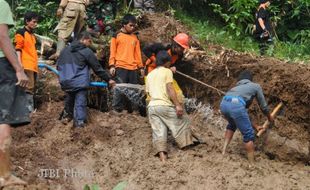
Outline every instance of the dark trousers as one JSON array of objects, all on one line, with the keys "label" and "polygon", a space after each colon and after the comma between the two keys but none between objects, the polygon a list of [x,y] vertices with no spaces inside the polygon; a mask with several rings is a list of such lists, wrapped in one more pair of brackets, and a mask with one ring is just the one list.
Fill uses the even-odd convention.
[{"label": "dark trousers", "polygon": [[117,83],[123,83],[138,84],[138,74],[136,70],[129,70],[121,68],[116,68],[116,79]]},{"label": "dark trousers", "polygon": [[265,40],[260,40],[259,43],[259,47],[260,55],[265,55],[267,50],[268,50],[269,45],[268,44]]},{"label": "dark trousers", "polygon": [[22,125],[29,124],[31,120],[29,116],[30,113],[33,109],[31,103],[24,89],[16,85],[17,79],[15,70],[7,59],[3,57],[4,58],[0,58],[0,116],[0,124],[18,125]]},{"label": "dark trousers", "polygon": [[256,39],[258,43],[260,54],[261,55],[265,55],[267,51],[269,48],[269,46],[273,44],[272,39],[271,37],[261,38],[259,37],[261,36],[256,36]]},{"label": "dark trousers", "polygon": [[[113,94],[113,98],[112,105],[113,109],[119,112],[120,112],[126,107],[128,111],[128,112],[132,112],[132,105],[129,100],[128,100],[124,94],[124,92],[120,90],[114,90]],[[138,84],[138,74],[136,70],[129,70],[121,68],[116,68],[116,82],[119,83],[123,83]]]},{"label": "dark trousers", "polygon": [[78,124],[81,123],[86,122],[87,116],[87,92],[88,91],[85,89],[80,90],[71,92],[66,92],[65,105],[65,110],[69,115],[73,115],[74,121],[78,123]]}]

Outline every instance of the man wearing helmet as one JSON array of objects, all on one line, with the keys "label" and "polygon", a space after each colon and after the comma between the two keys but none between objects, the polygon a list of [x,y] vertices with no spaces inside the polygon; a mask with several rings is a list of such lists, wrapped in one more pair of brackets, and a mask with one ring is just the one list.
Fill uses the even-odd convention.
[{"label": "man wearing helmet", "polygon": [[[147,71],[146,73],[148,74],[156,68],[156,56],[158,52],[163,50],[167,51],[170,57],[171,57],[170,63],[170,70],[174,73],[176,72],[177,68],[180,64],[183,57],[183,54],[184,50],[189,48],[189,37],[187,34],[183,33],[179,33],[173,38],[172,43],[166,46],[160,43],[155,43],[145,47],[142,50],[145,56],[148,57],[147,62],[146,60],[145,66]],[[179,86],[175,80],[173,80],[173,86],[177,94],[178,101],[179,100],[182,104],[184,98],[183,93]]]},{"label": "man wearing helmet", "polygon": [[149,73],[156,68],[156,58],[155,58],[157,53],[162,50],[166,50],[171,57],[171,66],[170,68],[174,74],[176,71],[176,67],[180,62],[183,56],[183,54],[184,50],[189,48],[189,37],[187,34],[183,33],[178,33],[173,39],[172,43],[166,46],[160,43],[155,43],[145,47],[142,50],[144,54],[148,59],[145,64],[147,68],[147,72]]}]

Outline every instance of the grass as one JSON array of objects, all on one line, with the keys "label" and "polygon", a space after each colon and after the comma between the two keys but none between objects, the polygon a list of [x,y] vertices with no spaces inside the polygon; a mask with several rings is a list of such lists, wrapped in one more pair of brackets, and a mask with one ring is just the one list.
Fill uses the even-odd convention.
[{"label": "grass", "polygon": [[[259,55],[258,43],[250,36],[242,37],[237,37],[227,31],[223,30],[223,26],[210,22],[207,18],[199,18],[193,17],[183,13],[182,11],[175,11],[175,17],[190,28],[192,29],[193,36],[197,38],[206,48],[208,44],[218,44],[227,48],[233,49],[237,51],[243,52],[247,52]],[[269,55],[281,59],[288,61],[297,62],[302,62],[310,64],[310,45],[298,45],[293,43],[283,42],[275,40],[273,47],[270,48]]]}]

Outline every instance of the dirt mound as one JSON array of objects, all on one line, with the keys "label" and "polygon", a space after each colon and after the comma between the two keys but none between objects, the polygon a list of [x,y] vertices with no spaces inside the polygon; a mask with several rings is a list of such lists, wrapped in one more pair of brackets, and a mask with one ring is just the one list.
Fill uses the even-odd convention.
[{"label": "dirt mound", "polygon": [[[72,129],[72,122],[65,126],[57,119],[63,107],[63,97],[55,76],[41,75],[39,80],[43,80],[42,101],[38,110],[33,116],[33,121],[29,126],[13,129],[12,159],[14,173],[28,181],[30,185],[25,188],[14,187],[10,189],[56,189],[75,190],[82,189],[85,184],[96,184],[105,190],[111,189],[121,182],[126,183],[126,189],[244,189],[256,187],[264,189],[310,189],[310,168],[304,165],[303,161],[308,153],[309,135],[309,89],[309,68],[301,65],[285,64],[277,60],[255,57],[251,55],[241,54],[220,48],[215,48],[218,54],[211,56],[204,51],[192,50],[186,55],[186,64],[182,71],[187,74],[225,91],[234,85],[236,77],[242,69],[247,68],[255,73],[254,80],[262,85],[269,105],[273,108],[280,100],[286,104],[286,111],[276,122],[275,127],[272,131],[269,146],[256,152],[257,164],[254,169],[248,169],[240,133],[237,133],[228,149],[228,154],[222,157],[221,150],[226,121],[218,113],[217,109],[221,97],[217,92],[201,86],[176,75],[178,81],[188,97],[195,97],[203,103],[190,99],[191,105],[195,110],[190,116],[196,130],[206,139],[207,145],[200,145],[184,150],[179,150],[169,134],[169,159],[166,164],[162,164],[157,157],[153,157],[152,140],[152,133],[147,118],[132,114],[123,113],[120,117],[108,112],[104,113],[91,109],[89,111],[90,122],[85,129]],[[147,28],[140,30],[140,38],[144,44],[155,40],[159,42],[169,42],[170,37],[177,32],[189,31],[179,23],[168,16],[156,14],[144,17]],[[253,118],[262,124],[264,120],[256,104],[251,110]]]},{"label": "dirt mound", "polygon": [[[276,123],[275,130],[280,136],[291,140],[293,139],[297,140],[307,148],[309,146],[310,132],[310,67],[306,65],[285,63],[282,61],[271,58],[258,57],[250,54],[240,53],[210,44],[206,51],[202,51],[199,43],[193,40],[193,48],[188,51],[185,56],[185,63],[180,71],[196,78],[223,91],[226,91],[235,85],[237,77],[242,70],[247,69],[253,72],[254,76],[254,81],[258,83],[262,86],[268,104],[271,110],[280,102],[285,103],[285,110]],[[140,40],[149,43],[160,37],[162,43],[169,43],[171,39],[170,34],[174,34],[177,32],[186,32],[191,33],[188,29],[170,17],[161,15],[151,15],[146,18],[152,25],[141,31]],[[202,86],[182,76],[176,74],[176,78],[187,97],[194,97],[205,103],[209,103],[216,109],[218,108],[222,97],[217,91]],[[253,120],[261,124],[267,119],[260,112],[258,105],[251,107],[250,112]],[[300,153],[292,157],[291,153],[286,152],[283,154],[277,153],[281,158],[286,160],[295,159],[307,159],[307,151],[303,148]]]}]

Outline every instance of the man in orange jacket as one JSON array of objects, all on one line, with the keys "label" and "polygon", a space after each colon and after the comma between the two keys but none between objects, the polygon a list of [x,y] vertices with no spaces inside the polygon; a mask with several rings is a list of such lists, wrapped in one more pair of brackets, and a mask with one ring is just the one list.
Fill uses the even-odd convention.
[{"label": "man in orange jacket", "polygon": [[172,43],[167,46],[162,45],[164,44],[159,43],[155,43],[150,45],[143,48],[143,52],[145,56],[149,58],[146,62],[145,65],[147,68],[147,72],[149,73],[156,68],[156,58],[155,58],[157,53],[162,50],[166,50],[171,57],[171,64],[170,68],[174,74],[176,71],[176,65],[178,65],[180,60],[182,59],[184,50],[189,48],[189,39],[190,39],[188,35],[184,33],[178,33],[173,39]]},{"label": "man in orange jacket", "polygon": [[29,79],[29,83],[26,89],[26,92],[31,95],[30,101],[33,101],[33,95],[35,91],[35,84],[37,76],[38,68],[38,57],[36,49],[36,39],[34,33],[34,31],[37,26],[38,21],[39,17],[37,13],[31,12],[27,12],[24,16],[24,22],[25,26],[17,31],[15,35],[15,49],[16,49],[19,61],[21,62],[24,68],[25,72]]},{"label": "man in orange jacket", "polygon": [[[140,42],[136,34],[135,35],[136,20],[135,16],[128,14],[123,17],[122,22],[122,27],[120,31],[115,34],[112,38],[110,48],[110,56],[109,60],[110,74],[117,77],[117,83],[123,83],[138,84],[138,75],[137,70],[140,70],[142,76],[144,76],[144,72],[141,55]],[[123,95],[115,91],[114,93],[112,106],[114,111],[119,112],[123,111],[124,105],[124,100]],[[131,109],[131,105],[129,105],[128,108]],[[129,112],[132,110],[128,110]]]}]

